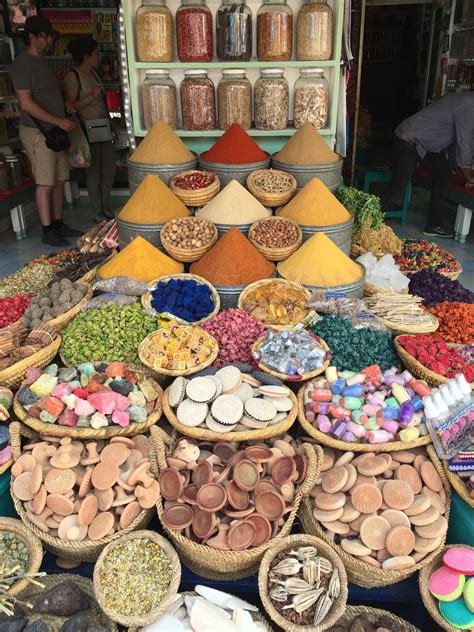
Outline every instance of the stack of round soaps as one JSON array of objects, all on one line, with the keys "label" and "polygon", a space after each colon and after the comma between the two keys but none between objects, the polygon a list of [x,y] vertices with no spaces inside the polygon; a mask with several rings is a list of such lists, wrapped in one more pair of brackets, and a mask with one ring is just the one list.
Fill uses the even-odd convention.
[{"label": "stack of round soaps", "polygon": [[206,427],[211,431],[223,433],[238,430],[259,429],[285,420],[293,407],[289,389],[284,386],[269,384],[263,384],[250,373],[243,373],[238,367],[229,365],[218,370],[213,374],[205,370],[206,375],[200,375],[189,380],[179,376],[172,384],[167,392],[169,405],[174,408],[178,421],[185,426]]}]

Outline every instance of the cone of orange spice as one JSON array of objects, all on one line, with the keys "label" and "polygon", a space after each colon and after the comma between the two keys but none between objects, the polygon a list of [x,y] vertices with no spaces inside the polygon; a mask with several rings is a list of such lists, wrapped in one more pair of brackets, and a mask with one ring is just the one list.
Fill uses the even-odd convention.
[{"label": "cone of orange spice", "polygon": [[439,327],[436,332],[436,336],[442,338],[445,342],[462,344],[467,343],[471,343],[474,339],[474,304],[445,301],[424,309],[437,317],[439,322]]}]

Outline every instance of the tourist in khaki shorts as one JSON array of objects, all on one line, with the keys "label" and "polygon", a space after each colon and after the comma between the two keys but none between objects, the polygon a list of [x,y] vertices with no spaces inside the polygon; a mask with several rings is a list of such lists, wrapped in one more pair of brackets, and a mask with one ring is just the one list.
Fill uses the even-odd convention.
[{"label": "tourist in khaki shorts", "polygon": [[68,132],[77,125],[67,118],[59,82],[44,57],[52,45],[53,37],[56,33],[48,19],[38,16],[32,16],[26,20],[23,36],[27,49],[17,57],[12,64],[11,77],[21,106],[20,127],[20,137],[31,164],[36,186],[36,202],[43,230],[42,243],[58,247],[70,246],[70,242],[65,238],[81,236],[82,232],[68,226],[62,221],[64,184],[69,177],[69,171],[64,152],[55,152],[47,147],[45,137],[33,120],[34,116],[48,130],[56,126]]}]

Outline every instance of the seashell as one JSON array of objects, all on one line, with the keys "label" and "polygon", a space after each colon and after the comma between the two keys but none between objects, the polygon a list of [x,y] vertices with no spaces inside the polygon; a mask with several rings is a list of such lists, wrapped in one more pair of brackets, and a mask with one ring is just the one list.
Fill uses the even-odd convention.
[{"label": "seashell", "polygon": [[303,580],[312,586],[319,586],[320,580],[320,566],[318,562],[314,560],[306,560],[303,564]]},{"label": "seashell", "polygon": [[275,566],[271,570],[277,573],[285,575],[294,575],[298,573],[302,566],[298,560],[294,558],[286,558],[282,560]]},{"label": "seashell", "polygon": [[293,597],[291,604],[283,607],[282,609],[287,609],[291,608],[295,610],[299,615],[316,603],[324,591],[324,588],[318,588],[320,589],[306,591],[305,593],[299,594]]},{"label": "seashell", "polygon": [[195,590],[199,595],[213,604],[222,608],[231,610],[240,609],[257,612],[258,608],[242,599],[228,593],[221,591],[202,585],[196,585]]},{"label": "seashell", "polygon": [[232,616],[232,620],[237,627],[240,632],[258,632],[258,628],[255,624],[250,613],[246,610],[238,608],[233,611]]},{"label": "seashell", "polygon": [[288,597],[288,594],[286,590],[283,586],[279,586],[272,588],[269,592],[269,594],[270,598],[274,601],[283,602],[287,601]]},{"label": "seashell", "polygon": [[217,629],[220,632],[235,632],[235,626],[231,620],[230,614],[223,609],[209,602],[201,597],[196,599],[189,614],[192,629],[201,632],[215,632]]},{"label": "seashell", "polygon": [[290,595],[297,595],[312,590],[314,586],[302,579],[292,577],[285,580],[284,584],[285,588]]},{"label": "seashell", "polygon": [[318,602],[316,608],[314,618],[314,622],[313,620],[314,625],[318,625],[323,622],[330,610],[332,606],[332,601],[328,594],[324,594]]},{"label": "seashell", "polygon": [[328,587],[328,594],[333,598],[338,598],[340,594],[341,584],[340,585],[339,573],[337,569],[335,569],[331,577]]},{"label": "seashell", "polygon": [[298,549],[297,554],[298,558],[303,561],[307,560],[314,559],[318,556],[318,550],[316,547],[312,546],[303,546]]},{"label": "seashell", "polygon": [[165,613],[156,621],[141,628],[143,632],[186,632],[187,629],[179,619],[173,615],[170,615]]}]

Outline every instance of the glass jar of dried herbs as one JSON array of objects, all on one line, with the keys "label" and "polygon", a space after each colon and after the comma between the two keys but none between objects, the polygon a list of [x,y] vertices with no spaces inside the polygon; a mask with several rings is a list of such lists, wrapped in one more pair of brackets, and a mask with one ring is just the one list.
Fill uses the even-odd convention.
[{"label": "glass jar of dried herbs", "polygon": [[329,60],[332,54],[333,38],[333,13],[326,0],[304,0],[304,3],[298,12],[296,34],[296,56],[298,60]]},{"label": "glass jar of dried herbs", "polygon": [[329,100],[329,86],[328,82],[324,77],[324,70],[316,68],[302,68],[300,71],[300,78],[295,82],[294,95],[294,122],[296,129],[308,122],[316,129],[320,129],[325,128],[328,122]]},{"label": "glass jar of dried herbs", "polygon": [[185,77],[181,84],[180,90],[183,128],[196,131],[207,130],[213,130],[216,126],[215,101],[215,94],[214,85],[212,81],[205,70],[186,70],[184,73]]},{"label": "glass jar of dried herbs", "polygon": [[147,70],[145,80],[142,87],[142,97],[144,124],[145,129],[149,129],[153,124],[159,121],[164,121],[174,130],[177,125],[177,110],[176,85],[169,75],[169,71],[165,69]]},{"label": "glass jar of dried herbs", "polygon": [[250,82],[246,76],[245,70],[239,69],[229,69],[222,72],[222,77],[218,85],[218,103],[219,125],[220,129],[228,129],[232,124],[237,123],[244,129],[250,129],[252,121],[252,88]]},{"label": "glass jar of dried herbs", "polygon": [[171,62],[173,58],[173,21],[171,13],[166,4],[165,0],[143,0],[141,6],[137,9],[135,26],[136,32],[137,57],[138,61],[145,62]]},{"label": "glass jar of dried herbs", "polygon": [[263,4],[259,9],[257,13],[257,56],[260,61],[287,61],[291,59],[292,53],[293,31],[293,13],[286,0],[263,0]]},{"label": "glass jar of dried herbs", "polygon": [[288,83],[284,76],[282,69],[261,69],[259,79],[255,82],[254,97],[255,128],[265,130],[272,130],[285,129],[288,123],[289,103],[289,88]]}]

